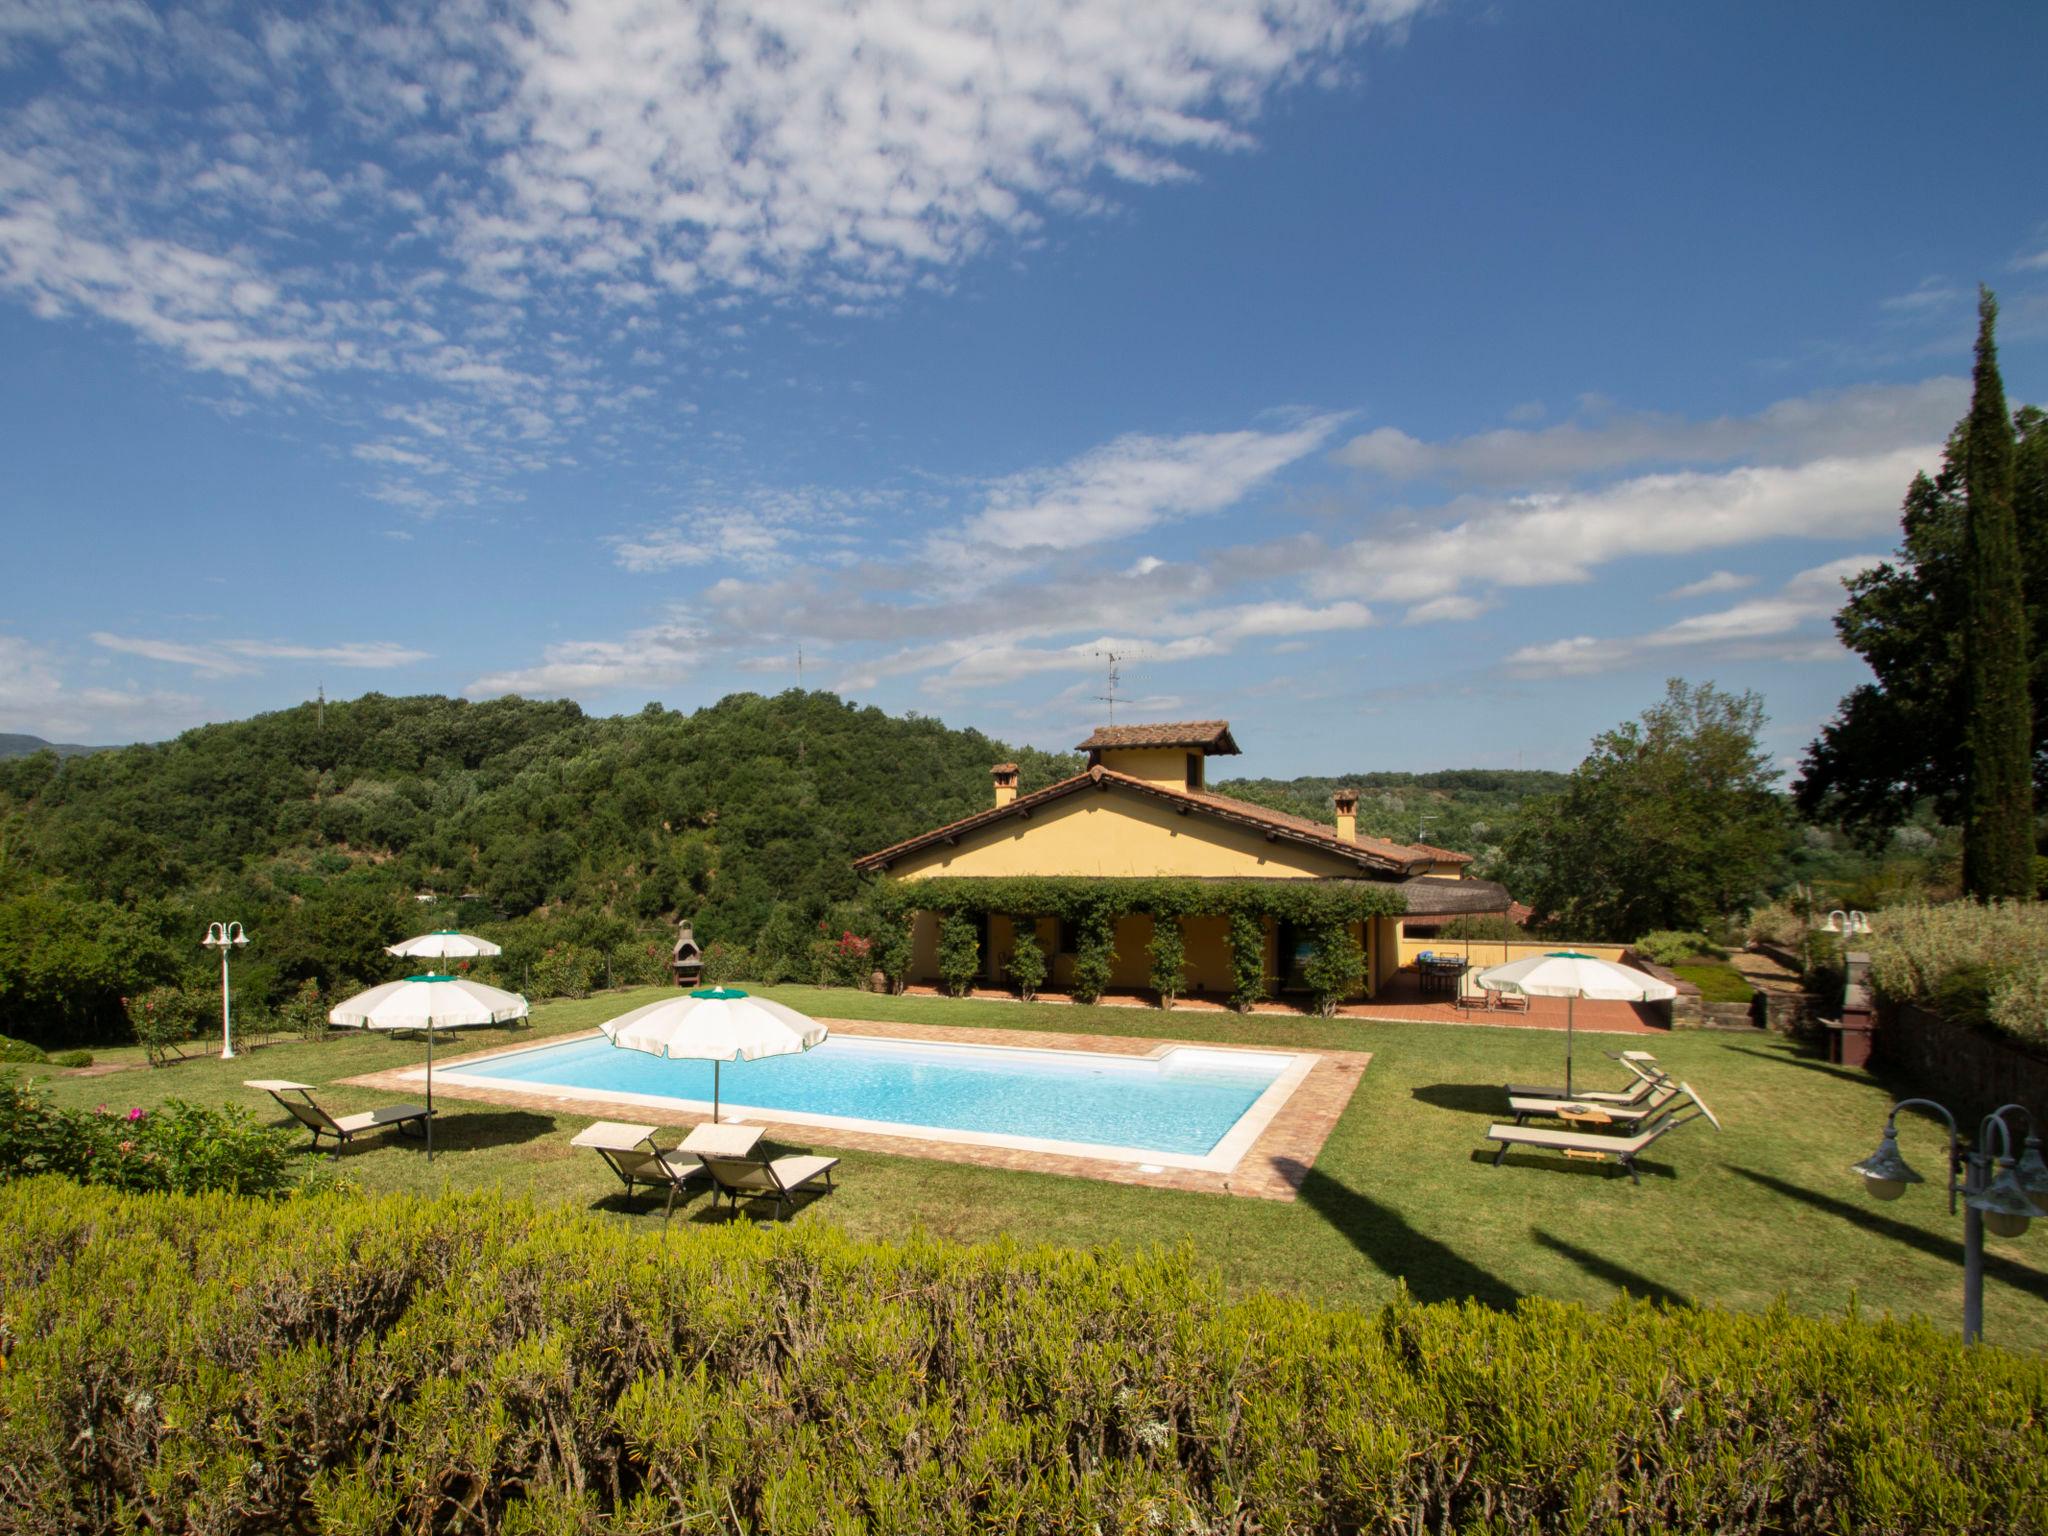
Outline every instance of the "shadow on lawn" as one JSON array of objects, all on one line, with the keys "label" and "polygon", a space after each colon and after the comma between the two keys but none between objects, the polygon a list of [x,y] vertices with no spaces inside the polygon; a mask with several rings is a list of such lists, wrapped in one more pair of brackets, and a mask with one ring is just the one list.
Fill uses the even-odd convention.
[{"label": "shadow on lawn", "polygon": [[1845,1081],[1865,1086],[1883,1086],[1882,1081],[1872,1073],[1864,1070],[1839,1066],[1809,1054],[1762,1050],[1751,1047],[1733,1046],[1729,1050],[1735,1053],[1750,1055],[1776,1064],[1787,1065],[1821,1073]]},{"label": "shadow on lawn", "polygon": [[1531,1235],[1536,1243],[1569,1259],[1590,1276],[1610,1284],[1634,1297],[1653,1301],[1669,1306],[1687,1305],[1686,1299],[1657,1282],[1600,1255],[1579,1247],[1539,1229],[1531,1228]]},{"label": "shadow on lawn", "polygon": [[[1730,1171],[1768,1189],[1844,1219],[1867,1230],[1955,1265],[1964,1258],[1961,1240],[1942,1237],[1883,1215],[1868,1205],[1840,1199],[1789,1183],[1769,1174],[1737,1166]],[[2048,1275],[1987,1251],[1983,1259],[1986,1276],[2048,1302]]]},{"label": "shadow on lawn", "polygon": [[1457,1112],[1500,1117],[1507,1112],[1507,1096],[1505,1088],[1500,1083],[1484,1084],[1437,1083],[1415,1088],[1411,1095],[1415,1100],[1440,1108]]},{"label": "shadow on lawn", "polygon": [[[1301,1174],[1299,1198],[1330,1222],[1358,1251],[1387,1274],[1404,1280],[1411,1295],[1422,1301],[1473,1299],[1488,1306],[1507,1310],[1518,1301],[1521,1293],[1445,1244],[1419,1231],[1398,1213],[1312,1167]],[[1281,1158],[1280,1163],[1300,1172],[1300,1164]]]}]

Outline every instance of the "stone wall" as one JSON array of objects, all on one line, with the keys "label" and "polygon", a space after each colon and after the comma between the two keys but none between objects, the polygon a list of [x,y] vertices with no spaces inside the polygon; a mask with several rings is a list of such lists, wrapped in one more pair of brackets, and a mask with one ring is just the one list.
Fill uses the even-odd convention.
[{"label": "stone wall", "polygon": [[2036,1113],[2048,1117],[2048,1060],[1994,1035],[1946,1023],[1938,1015],[1916,1004],[1880,1001],[1875,1039],[1876,1065],[1901,1095],[1932,1097],[1954,1111],[1960,1120],[1974,1121],[1999,1104],[2017,1101]]}]

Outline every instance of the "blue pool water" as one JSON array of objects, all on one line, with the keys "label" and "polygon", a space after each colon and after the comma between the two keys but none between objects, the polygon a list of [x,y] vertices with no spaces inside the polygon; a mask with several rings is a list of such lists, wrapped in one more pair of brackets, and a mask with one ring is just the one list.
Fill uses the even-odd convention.
[{"label": "blue pool water", "polygon": [[[1132,1060],[1079,1052],[1023,1051],[834,1036],[805,1054],[723,1065],[720,1091],[725,1104],[956,1130],[1004,1134],[1179,1154],[1208,1154],[1290,1063],[1289,1056],[1181,1049],[1158,1060]],[[615,1046],[598,1036],[456,1067],[467,1078],[711,1101],[714,1070],[709,1062],[670,1060]]]}]

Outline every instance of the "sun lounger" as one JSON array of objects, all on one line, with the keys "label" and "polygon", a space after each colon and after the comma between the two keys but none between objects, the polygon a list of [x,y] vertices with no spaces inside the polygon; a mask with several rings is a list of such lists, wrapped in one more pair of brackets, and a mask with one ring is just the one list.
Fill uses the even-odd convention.
[{"label": "sun lounger", "polygon": [[1630,1105],[1642,1102],[1660,1084],[1668,1080],[1669,1075],[1658,1063],[1653,1054],[1643,1051],[1629,1050],[1607,1055],[1618,1061],[1634,1075],[1635,1081],[1623,1090],[1577,1090],[1568,1094],[1562,1086],[1509,1085],[1506,1091],[1512,1097],[1584,1100],[1592,1103]]},{"label": "sun lounger", "polygon": [[1509,1105],[1518,1126],[1531,1119],[1563,1119],[1577,1128],[1631,1131],[1661,1111],[1680,1095],[1678,1089],[1667,1080],[1651,1087],[1647,1096],[1632,1104],[1604,1103],[1544,1096],[1510,1095]]},{"label": "sun lounger", "polygon": [[698,1126],[681,1144],[681,1149],[699,1157],[714,1186],[714,1205],[719,1194],[727,1197],[736,1212],[741,1199],[775,1197],[779,1216],[793,1211],[793,1196],[820,1185],[830,1191],[838,1158],[806,1155],[767,1159],[756,1150],[763,1131],[757,1127],[722,1124]]},{"label": "sun lounger", "polygon": [[1492,1161],[1497,1168],[1511,1148],[1522,1147],[1561,1152],[1567,1159],[1601,1161],[1612,1158],[1628,1173],[1633,1183],[1640,1184],[1634,1160],[1643,1150],[1668,1133],[1703,1115],[1719,1130],[1721,1125],[1710,1109],[1686,1083],[1680,1089],[1693,1106],[1693,1113],[1681,1114],[1668,1110],[1632,1136],[1605,1135],[1595,1131],[1565,1130],[1495,1123],[1488,1129],[1488,1139],[1501,1143]]},{"label": "sun lounger", "polygon": [[670,1219],[677,1195],[685,1191],[691,1181],[704,1175],[703,1167],[695,1155],[680,1149],[664,1150],[655,1142],[656,1128],[651,1126],[599,1121],[573,1137],[572,1145],[595,1149],[609,1168],[622,1180],[629,1200],[638,1187],[667,1191],[663,1221]]},{"label": "sun lounger", "polygon": [[311,1131],[314,1147],[318,1150],[322,1135],[332,1136],[343,1147],[357,1134],[387,1126],[397,1126],[401,1132],[423,1138],[430,1111],[421,1106],[409,1104],[390,1105],[367,1111],[337,1117],[329,1114],[313,1098],[311,1085],[285,1080],[245,1080],[244,1086],[268,1092],[284,1109]]}]

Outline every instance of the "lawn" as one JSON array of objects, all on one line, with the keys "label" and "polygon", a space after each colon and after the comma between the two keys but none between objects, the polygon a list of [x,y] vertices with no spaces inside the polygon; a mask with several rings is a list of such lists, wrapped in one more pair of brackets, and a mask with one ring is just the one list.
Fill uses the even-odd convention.
[{"label": "lawn", "polygon": [[1746,1003],[1751,1001],[1756,988],[1738,970],[1724,962],[1707,959],[1696,959],[1672,967],[1673,973],[1681,979],[1699,987],[1703,1002],[1714,1003],[1731,1002]]},{"label": "lawn", "polygon": [[[1865,1073],[1826,1065],[1769,1034],[1683,1033],[1651,1042],[1664,1062],[1700,1088],[1727,1128],[1718,1135],[1702,1120],[1658,1143],[1637,1188],[1599,1168],[1546,1159],[1490,1168],[1484,1126],[1502,1110],[1502,1082],[1555,1080],[1562,1070],[1563,1037],[1541,1030],[902,998],[790,987],[760,989],[817,1016],[1371,1050],[1375,1059],[1295,1204],[1188,1193],[847,1151],[838,1192],[806,1206],[796,1220],[833,1222],[860,1236],[896,1238],[916,1228],[944,1237],[1072,1244],[1190,1244],[1238,1290],[1261,1286],[1361,1304],[1385,1300],[1403,1280],[1422,1299],[1471,1297],[1497,1306],[1534,1293],[1600,1304],[1624,1289],[1639,1296],[1838,1314],[1855,1299],[1867,1311],[1923,1312],[1951,1329],[1960,1323],[1962,1226],[1934,1186],[1882,1208],[1867,1199],[1847,1167],[1874,1148],[1890,1095]],[[625,1206],[598,1159],[567,1144],[587,1120],[440,1098],[434,1164],[411,1142],[371,1138],[337,1160],[364,1190],[470,1190],[493,1187],[605,1211],[659,1233],[659,1202]],[[288,1077],[318,1084],[424,1059],[424,1047],[387,1036],[340,1035],[320,1043],[275,1042],[226,1063],[203,1055],[165,1069],[84,1077],[31,1068],[64,1104],[147,1107],[169,1096],[275,1112],[268,1099],[239,1085],[244,1077]],[[2048,1348],[2048,1229],[2012,1241],[1987,1238],[1986,1333],[1992,1341],[2026,1349]],[[531,1031],[476,1030],[437,1048],[437,1066],[468,1050],[583,1028],[661,994],[651,989],[538,1006]],[[1582,1082],[1621,1076],[1599,1052],[1643,1041],[1581,1034]],[[1903,1150],[1934,1181],[1943,1161],[1930,1122],[1908,1125]],[[389,1095],[337,1086],[321,1096],[336,1111],[370,1107]],[[675,1231],[715,1218],[702,1195],[676,1217]],[[134,1060],[134,1050],[115,1050],[101,1061]]]}]

